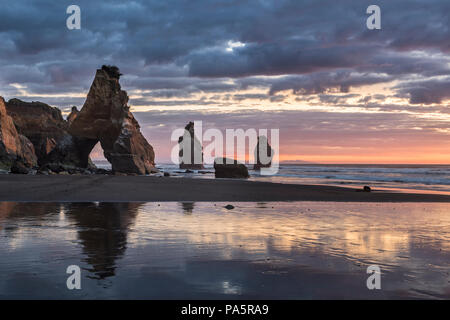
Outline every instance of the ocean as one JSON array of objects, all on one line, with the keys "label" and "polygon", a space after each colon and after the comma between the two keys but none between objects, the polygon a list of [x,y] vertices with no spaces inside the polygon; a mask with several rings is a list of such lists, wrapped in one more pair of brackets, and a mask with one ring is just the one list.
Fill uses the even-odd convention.
[{"label": "ocean", "polygon": [[[296,164],[281,164],[278,173],[273,176],[262,176],[258,171],[248,170],[251,176],[250,180],[257,181],[266,181],[278,183],[305,184],[323,185],[344,186],[359,188],[367,185],[376,190],[391,190],[401,192],[437,193],[450,194],[450,165],[348,165],[342,164],[336,165]],[[212,166],[207,166],[200,172],[186,173],[173,164],[158,164],[157,167],[162,171],[168,171],[172,176],[198,178],[214,178],[214,170]]]}]

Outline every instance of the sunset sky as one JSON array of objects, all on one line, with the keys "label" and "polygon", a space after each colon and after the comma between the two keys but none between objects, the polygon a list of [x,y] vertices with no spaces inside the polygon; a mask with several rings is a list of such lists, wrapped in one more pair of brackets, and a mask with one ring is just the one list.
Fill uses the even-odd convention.
[{"label": "sunset sky", "polygon": [[[66,116],[72,105],[82,106],[97,68],[104,64],[116,64],[123,72],[121,87],[129,93],[131,109],[140,123],[143,133],[155,149],[157,162],[168,162],[174,142],[169,141],[173,130],[185,126],[189,121],[202,120],[205,128],[231,129],[244,128],[280,128],[280,160],[328,163],[421,163],[450,164],[450,1],[446,0],[352,0],[231,0],[73,1],[36,0],[20,2],[1,0],[0,34],[0,95],[6,99],[17,98],[27,101],[41,101],[60,108]],[[381,7],[382,30],[368,30],[366,26],[366,8],[373,3]],[[75,3],[81,7],[81,30],[68,30],[66,26],[66,7]]]}]

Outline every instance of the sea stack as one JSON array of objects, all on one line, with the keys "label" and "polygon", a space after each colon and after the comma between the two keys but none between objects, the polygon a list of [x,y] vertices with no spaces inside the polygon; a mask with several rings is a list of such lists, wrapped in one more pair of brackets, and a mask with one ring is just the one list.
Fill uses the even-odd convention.
[{"label": "sea stack", "polygon": [[180,169],[199,170],[204,169],[203,162],[203,148],[201,142],[196,138],[195,133],[194,122],[189,122],[186,126],[183,136],[180,136],[178,141],[179,147]]},{"label": "sea stack", "polygon": [[73,122],[78,115],[79,112],[76,106],[73,106],[71,110],[71,112],[67,117],[67,121],[69,125]]},{"label": "sea stack", "polygon": [[[256,162],[254,165],[254,170],[259,170],[262,168],[267,168],[271,167],[271,161],[273,157],[273,150],[268,142],[268,140],[266,136],[258,136],[257,145],[255,149],[255,156]],[[260,159],[262,154],[265,159]]]},{"label": "sea stack", "polygon": [[68,131],[73,137],[84,140],[83,154],[87,156],[95,145],[100,141],[106,159],[111,163],[113,171],[117,173],[134,174],[148,174],[154,171],[154,160],[155,156],[153,148],[142,135],[139,124],[130,111],[127,93],[121,89],[119,82],[120,75],[119,68],[112,66],[104,66],[97,71],[86,100],[82,108],[71,122]]}]

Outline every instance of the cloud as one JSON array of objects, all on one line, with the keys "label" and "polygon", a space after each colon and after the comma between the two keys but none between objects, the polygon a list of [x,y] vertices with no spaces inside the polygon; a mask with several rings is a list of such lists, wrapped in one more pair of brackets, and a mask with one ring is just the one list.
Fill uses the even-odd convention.
[{"label": "cloud", "polygon": [[[168,161],[172,147],[177,143],[170,141],[171,132],[178,128],[182,128],[190,121],[202,121],[204,131],[210,128],[216,128],[224,132],[228,128],[236,129],[241,128],[245,130],[250,128],[261,129],[280,128],[280,153],[285,154],[295,153],[305,158],[317,156],[333,158],[340,155],[347,156],[350,160],[352,153],[356,158],[373,156],[373,160],[382,154],[388,154],[393,157],[400,157],[409,152],[411,156],[419,150],[449,154],[445,150],[450,147],[448,127],[448,122],[422,117],[427,112],[421,107],[412,108],[410,113],[401,112],[398,105],[384,106],[384,111],[376,113],[323,112],[318,110],[300,111],[275,111],[245,110],[231,113],[227,112],[220,113],[205,111],[152,111],[135,113],[144,133],[155,148],[158,161]],[[418,123],[420,123],[420,135],[418,135]],[[439,109],[433,109],[432,112],[439,112]]]},{"label": "cloud", "polygon": [[[194,78],[245,78],[263,76],[293,75],[298,77],[268,84],[260,79],[260,85],[269,85],[273,93],[280,86],[298,90],[325,92],[329,82],[332,89],[337,87],[332,78],[346,70],[369,76],[372,80],[358,81],[358,76],[344,79],[349,85],[359,86],[363,83],[384,80],[379,76],[375,79],[373,74],[386,74],[400,79],[412,75],[426,76],[448,74],[449,24],[446,14],[450,9],[449,1],[441,0],[420,1],[416,0],[378,1],[382,11],[382,31],[374,32],[365,29],[365,10],[371,1],[307,1],[284,0],[277,1],[263,0],[227,1],[217,0],[204,2],[176,0],[170,2],[137,0],[125,3],[118,1],[78,1],[82,15],[82,30],[70,31],[65,27],[67,1],[44,0],[37,2],[14,2],[3,8],[0,24],[0,38],[2,45],[0,56],[1,85],[26,82],[30,91],[43,90],[42,85],[54,86],[53,91],[67,92],[76,87],[85,88],[90,81],[95,68],[105,63],[116,63],[129,77],[131,88],[170,89]],[[412,51],[423,51],[422,56],[413,56]],[[230,43],[242,43],[229,51]],[[318,84],[305,84],[308,80],[321,82]],[[349,88],[345,82],[341,87],[344,92]],[[196,90],[203,91],[209,88],[195,86]],[[29,78],[23,71],[29,69]],[[220,91],[216,83],[211,86]],[[310,76],[303,79],[300,75]]]},{"label": "cloud", "polygon": [[349,92],[350,87],[357,87],[365,85],[387,82],[391,81],[395,78],[382,74],[364,74],[356,73],[350,70],[340,70],[335,72],[322,72],[309,75],[291,76],[286,76],[273,81],[270,88],[270,94],[275,94],[278,92],[286,90],[291,90],[296,94],[308,95],[313,94],[318,94],[333,91],[345,93]]},{"label": "cloud", "polygon": [[[81,8],[82,29],[70,31],[66,28],[66,7],[73,3],[66,1],[41,0],[37,1],[14,1],[3,7],[0,22],[0,95],[10,98],[16,97],[26,100],[40,100],[66,110],[73,105],[82,105],[97,68],[103,64],[117,64],[124,75],[121,79],[122,87],[130,94],[130,104],[138,110],[148,107],[151,111],[138,113],[145,129],[148,137],[162,148],[171,123],[184,124],[192,117],[203,116],[215,124],[232,126],[245,125],[286,128],[289,133],[283,137],[291,147],[305,142],[292,138],[300,136],[316,145],[347,143],[371,144],[377,133],[383,139],[390,139],[390,134],[403,140],[412,132],[403,125],[425,128],[429,139],[444,129],[437,123],[423,122],[421,104],[442,104],[426,108],[445,125],[449,107],[445,103],[450,97],[450,22],[448,15],[450,4],[449,0],[377,0],[382,12],[382,29],[374,31],[366,28],[366,9],[373,1],[336,0],[219,0],[197,1],[188,0],[76,1]],[[280,105],[315,108],[318,104],[343,109],[343,113],[331,113],[324,108],[311,113],[304,111],[263,112],[255,108],[261,105],[276,108]],[[348,100],[359,101],[358,111],[350,112]],[[194,106],[205,111],[176,110],[168,114],[160,109],[190,109]],[[240,112],[222,113],[224,107],[247,109]],[[379,92],[368,91],[367,86],[377,86]],[[401,100],[401,104],[388,104],[386,100]],[[380,123],[387,127],[381,131]],[[162,130],[161,123],[167,124]]]},{"label": "cloud", "polygon": [[397,87],[400,93],[404,93],[409,95],[411,104],[440,104],[445,100],[450,99],[450,78],[448,77],[442,79],[435,79],[423,81],[413,81],[404,83],[398,86]]}]

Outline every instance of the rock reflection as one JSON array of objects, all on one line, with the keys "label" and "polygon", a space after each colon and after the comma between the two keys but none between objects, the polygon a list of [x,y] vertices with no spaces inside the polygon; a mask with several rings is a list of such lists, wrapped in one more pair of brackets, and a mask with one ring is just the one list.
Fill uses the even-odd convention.
[{"label": "rock reflection", "polygon": [[78,237],[83,247],[83,252],[86,256],[85,260],[91,267],[89,271],[93,274],[93,278],[101,279],[115,275],[116,260],[122,256],[126,249],[128,228],[133,224],[138,211],[142,204],[138,203],[44,203],[37,204],[30,203],[0,202],[0,222],[8,221],[7,225],[0,223],[0,231],[4,228],[9,237],[14,238],[15,232],[19,230],[22,221],[30,221],[34,227],[47,224],[53,220],[57,221],[62,211],[69,220],[75,223]]},{"label": "rock reflection", "polygon": [[8,231],[12,232],[19,228],[17,221],[24,220],[33,221],[34,225],[42,225],[48,223],[52,216],[56,216],[60,211],[62,205],[58,203],[44,203],[41,205],[37,206],[33,203],[5,202],[0,202],[0,232],[4,227],[3,222],[8,220]]},{"label": "rock reflection", "polygon": [[83,252],[86,256],[85,260],[91,267],[92,278],[101,279],[107,278],[115,275],[116,263],[117,259],[123,256],[127,245],[127,234],[130,228],[133,224],[139,208],[143,204],[135,203],[74,203],[67,206],[66,216],[77,225],[78,237],[83,246]]},{"label": "rock reflection", "polygon": [[181,202],[181,206],[185,214],[192,214],[195,204],[194,202]]},{"label": "rock reflection", "polygon": [[[10,202],[0,202],[0,222],[2,222],[6,220],[8,218],[15,207],[16,205],[16,203]],[[2,226],[3,227],[0,223],[0,230],[2,230]]]}]

